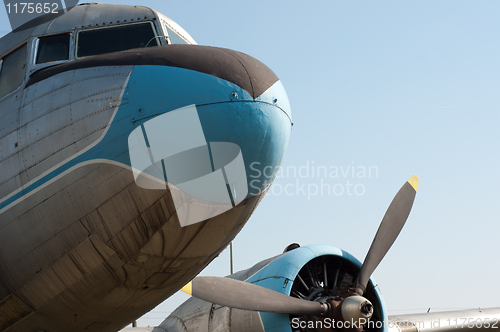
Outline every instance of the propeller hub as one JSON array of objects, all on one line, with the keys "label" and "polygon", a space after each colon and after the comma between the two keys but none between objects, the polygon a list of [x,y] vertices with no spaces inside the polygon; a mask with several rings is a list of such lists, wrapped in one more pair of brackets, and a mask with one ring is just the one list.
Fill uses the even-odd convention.
[{"label": "propeller hub", "polygon": [[345,321],[358,321],[361,319],[369,319],[373,314],[373,306],[371,302],[365,298],[361,296],[356,295],[352,296],[346,298],[343,302],[341,307],[341,311],[342,317]]},{"label": "propeller hub", "polygon": [[368,300],[366,303],[362,304],[361,309],[361,313],[366,317],[371,317],[373,314],[373,306]]}]

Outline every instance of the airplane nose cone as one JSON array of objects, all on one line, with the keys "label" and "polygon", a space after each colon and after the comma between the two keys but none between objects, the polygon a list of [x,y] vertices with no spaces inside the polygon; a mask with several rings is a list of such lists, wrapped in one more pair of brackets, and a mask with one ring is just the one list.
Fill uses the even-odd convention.
[{"label": "airplane nose cone", "polygon": [[[284,88],[275,74],[261,62],[243,53],[219,48],[189,45],[170,45],[137,51],[136,59],[124,97],[133,129],[129,137],[130,165],[134,168],[137,185],[154,186],[153,182],[148,182],[151,177],[162,180],[192,194],[193,185],[203,183],[203,191],[196,187],[196,197],[216,196],[217,201],[224,201],[224,195],[229,190],[230,204],[236,205],[244,199],[258,195],[270,185],[281,163],[287,146],[292,125],[290,107]],[[217,188],[215,179],[217,171],[226,184]]]},{"label": "airplane nose cone", "polygon": [[[119,109],[112,119],[110,129],[104,140],[87,157],[113,160],[130,166],[141,171],[150,169],[151,177],[162,180],[178,179],[186,182],[191,177],[186,175],[168,178],[165,167],[159,165],[167,157],[201,146],[199,142],[203,139],[211,159],[211,171],[215,172],[216,165],[222,167],[213,159],[211,143],[232,143],[241,152],[246,188],[234,191],[235,184],[224,176],[233,196],[248,198],[258,195],[270,185],[280,166],[287,146],[292,124],[292,118],[288,98],[281,82],[272,70],[263,63],[244,53],[221,48],[193,45],[167,45],[156,47],[129,50],[90,57],[43,69],[34,73],[29,79],[27,87],[63,72],[88,68],[110,76],[110,89],[114,89],[111,83],[119,71],[130,67],[130,74],[120,101],[110,101],[110,107],[119,104]],[[136,136],[144,131],[144,137],[135,142],[115,138],[129,136],[132,132]],[[150,152],[136,155],[130,153],[128,143]],[[206,168],[183,172],[202,177],[208,172]],[[175,120],[171,115],[182,114],[186,115]],[[194,159],[188,164],[198,164],[199,160]],[[229,162],[229,156],[219,156]],[[196,120],[192,112],[193,106],[196,111]],[[134,165],[141,159],[145,164]],[[177,164],[184,166],[188,163],[184,161]],[[239,175],[237,183],[244,182]],[[227,145],[225,150],[235,151]],[[162,146],[161,150],[150,146]],[[115,73],[117,67],[123,68]]]}]

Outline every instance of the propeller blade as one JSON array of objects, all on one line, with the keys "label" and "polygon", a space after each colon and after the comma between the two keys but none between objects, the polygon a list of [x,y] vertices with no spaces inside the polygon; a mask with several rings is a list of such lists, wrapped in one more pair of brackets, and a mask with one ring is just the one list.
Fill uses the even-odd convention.
[{"label": "propeller blade", "polygon": [[181,289],[181,290],[188,294],[203,300],[209,302],[229,307],[253,311],[257,311],[303,315],[319,315],[327,311],[328,307],[326,304],[294,298],[267,288],[238,280],[228,278],[216,277],[197,277]]},{"label": "propeller blade", "polygon": [[398,236],[404,225],[410,213],[415,197],[419,181],[417,176],[413,175],[401,188],[396,195],[390,205],[380,225],[369,250],[366,256],[361,269],[356,280],[356,290],[358,294],[363,295],[370,277],[390,248]]}]

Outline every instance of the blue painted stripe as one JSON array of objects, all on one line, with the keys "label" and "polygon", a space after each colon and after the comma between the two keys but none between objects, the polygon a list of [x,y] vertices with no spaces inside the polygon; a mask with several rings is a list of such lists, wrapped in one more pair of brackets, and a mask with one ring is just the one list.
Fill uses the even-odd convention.
[{"label": "blue painted stripe", "polygon": [[[130,159],[128,149],[128,136],[133,130],[152,117],[189,105],[196,104],[202,125],[207,141],[216,142],[232,142],[240,146],[244,158],[247,175],[259,175],[256,170],[252,170],[250,164],[256,162],[262,166],[254,168],[262,173],[264,167],[269,166],[275,168],[280,165],[288,142],[291,126],[289,115],[283,108],[289,107],[285,92],[279,81],[255,101],[248,93],[239,87],[222,79],[205,74],[184,69],[160,66],[136,66],[133,70],[124,94],[122,104],[117,111],[114,119],[103,139],[96,145],[23,189],[0,204],[0,210],[23,198],[37,189],[60,176],[71,168],[88,161],[99,159],[110,160],[130,166]],[[266,187],[273,179],[262,175],[248,179],[256,182],[254,193]],[[239,99],[231,102],[232,92],[237,92]],[[273,104],[272,99],[280,95],[278,103]],[[261,134],[262,143],[254,138]]]}]

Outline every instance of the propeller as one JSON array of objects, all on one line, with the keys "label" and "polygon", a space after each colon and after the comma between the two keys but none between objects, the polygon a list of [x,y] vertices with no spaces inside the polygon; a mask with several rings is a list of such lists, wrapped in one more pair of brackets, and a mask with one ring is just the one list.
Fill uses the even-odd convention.
[{"label": "propeller", "polygon": [[331,301],[324,303],[299,299],[280,293],[270,289],[235,279],[216,277],[196,277],[181,290],[193,296],[212,303],[245,310],[304,315],[320,315],[325,314],[334,315],[336,311],[341,310],[343,318],[361,315],[360,317],[370,318],[373,312],[372,304],[361,296],[365,291],[371,275],[392,245],[406,222],[413,204],[418,185],[418,177],[414,174],[400,189],[391,203],[381,223],[354,284],[356,288],[351,291],[342,301]]},{"label": "propeller", "polygon": [[320,315],[328,311],[328,305],[323,303],[298,299],[275,291],[267,288],[242,281],[228,278],[216,277],[197,277],[181,289],[181,290],[193,296],[206,301],[234,308],[246,310],[304,315]]},{"label": "propeller", "polygon": [[371,275],[384,257],[400,233],[408,217],[411,210],[418,186],[418,177],[414,174],[400,189],[391,203],[384,216],[363,263],[362,267],[356,279],[356,292],[361,295],[365,292],[367,284]]}]

